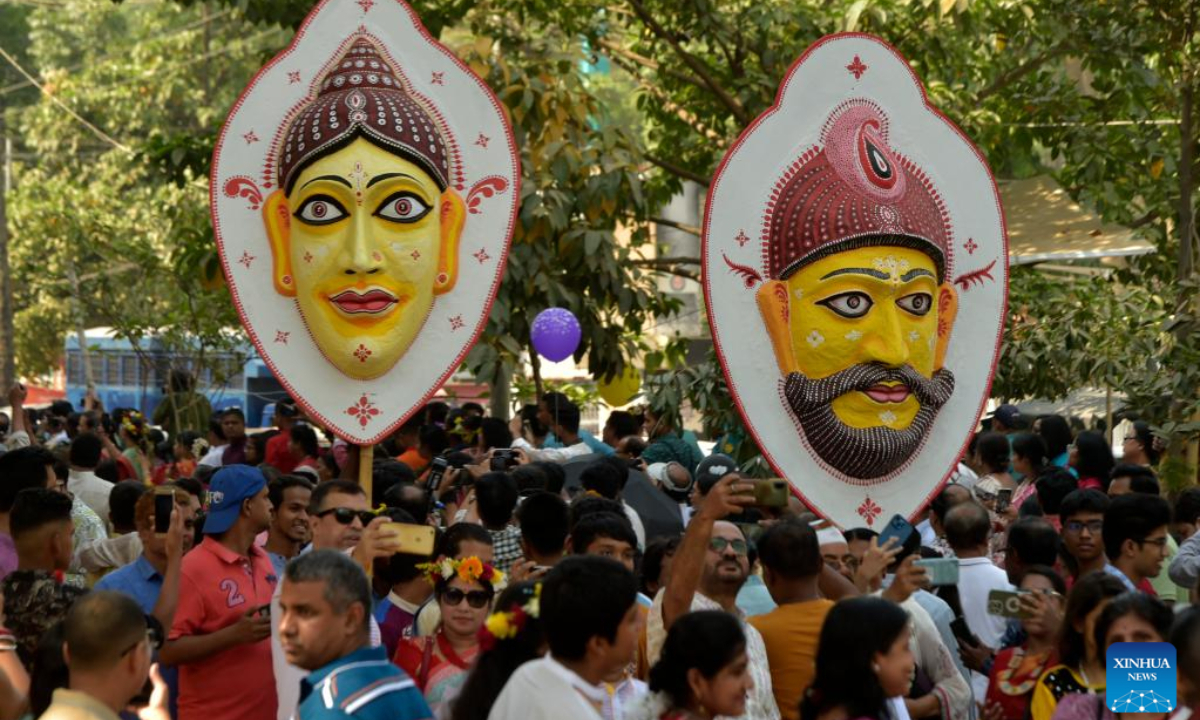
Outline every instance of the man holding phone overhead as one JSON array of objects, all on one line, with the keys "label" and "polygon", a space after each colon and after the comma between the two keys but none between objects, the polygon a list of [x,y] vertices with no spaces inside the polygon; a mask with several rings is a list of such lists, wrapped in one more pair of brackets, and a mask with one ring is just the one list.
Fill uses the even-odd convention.
[{"label": "man holding phone overhead", "polygon": [[[193,548],[195,513],[187,491],[163,485],[153,493],[144,493],[135,506],[135,527],[144,552],[135,561],[106,575],[97,582],[94,589],[116,591],[131,597],[147,615],[153,615],[165,629],[172,626],[178,603],[182,557]],[[170,707],[173,715],[178,694],[178,668],[160,664],[160,672],[170,691]]]}]

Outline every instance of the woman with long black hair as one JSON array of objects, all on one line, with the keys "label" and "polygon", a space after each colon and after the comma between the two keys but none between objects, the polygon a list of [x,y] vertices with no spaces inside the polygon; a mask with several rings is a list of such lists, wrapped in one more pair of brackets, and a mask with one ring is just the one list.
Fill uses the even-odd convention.
[{"label": "woman with long black hair", "polygon": [[1012,444],[1012,469],[1022,477],[1013,493],[1009,508],[1009,518],[1014,520],[1022,504],[1036,493],[1036,481],[1047,468],[1048,464],[1046,444],[1038,434],[1022,433],[1014,438]]},{"label": "woman with long black hair", "polygon": [[873,597],[858,597],[841,601],[829,611],[821,631],[816,658],[816,676],[800,704],[801,720],[892,720],[894,715],[889,706],[892,698],[901,698],[908,693],[914,661],[909,644],[909,617],[903,609],[889,601]]},{"label": "woman with long black hair", "polygon": [[650,671],[649,678],[650,695],[624,717],[628,720],[710,720],[716,716],[737,717],[745,712],[747,695],[754,686],[749,670],[745,636],[738,618],[724,611],[706,610],[685,614],[673,623],[664,642],[660,658]]}]

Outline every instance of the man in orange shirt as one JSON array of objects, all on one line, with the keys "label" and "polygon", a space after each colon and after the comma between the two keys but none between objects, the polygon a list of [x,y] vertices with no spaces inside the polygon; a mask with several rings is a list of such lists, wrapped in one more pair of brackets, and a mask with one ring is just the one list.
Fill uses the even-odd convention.
[{"label": "man in orange shirt", "polygon": [[822,625],[834,602],[821,597],[817,585],[824,565],[815,531],[806,523],[796,520],[786,520],[768,528],[759,539],[758,548],[765,584],[778,607],[769,613],[752,617],[747,621],[759,631],[766,647],[775,699],[783,720],[798,720],[800,700],[815,675],[815,655]]},{"label": "man in orange shirt", "polygon": [[246,465],[225,466],[214,474],[210,490],[210,509],[204,525],[205,540],[183,559],[179,603],[168,640],[160,655],[161,662],[181,667],[177,720],[275,720],[277,703],[271,657],[269,605],[277,580],[268,555],[253,542],[270,524],[271,506],[263,472]]}]

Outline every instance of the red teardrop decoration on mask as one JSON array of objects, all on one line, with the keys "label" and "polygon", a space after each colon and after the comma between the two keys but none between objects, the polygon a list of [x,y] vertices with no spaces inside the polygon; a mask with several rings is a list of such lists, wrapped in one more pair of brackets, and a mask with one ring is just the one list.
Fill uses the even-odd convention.
[{"label": "red teardrop decoration on mask", "polygon": [[898,177],[894,161],[887,147],[877,135],[879,127],[875,121],[867,121],[859,128],[857,144],[860,164],[865,175],[871,183],[883,189],[890,189],[895,186]]}]

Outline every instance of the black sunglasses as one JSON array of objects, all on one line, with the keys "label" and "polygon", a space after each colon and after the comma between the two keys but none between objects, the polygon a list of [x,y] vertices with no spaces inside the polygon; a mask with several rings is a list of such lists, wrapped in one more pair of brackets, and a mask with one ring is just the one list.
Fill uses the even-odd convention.
[{"label": "black sunglasses", "polygon": [[341,507],[337,507],[324,510],[317,513],[315,517],[322,518],[333,513],[335,519],[339,524],[346,525],[350,525],[353,521],[355,517],[359,518],[364,527],[377,517],[373,511],[367,510],[357,511],[349,508]]},{"label": "black sunglasses", "polygon": [[479,609],[486,607],[490,602],[492,598],[492,594],[485,591],[476,591],[464,592],[456,588],[451,587],[443,591],[441,595],[441,599],[451,606],[458,606],[465,598],[470,608]]}]

